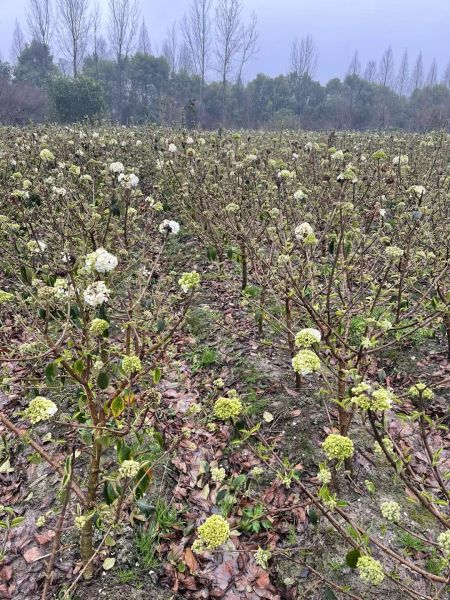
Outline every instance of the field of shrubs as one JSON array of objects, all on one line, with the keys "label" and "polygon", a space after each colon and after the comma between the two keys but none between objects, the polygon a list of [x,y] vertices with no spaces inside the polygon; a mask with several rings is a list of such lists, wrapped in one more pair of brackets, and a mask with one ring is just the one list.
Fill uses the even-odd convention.
[{"label": "field of shrubs", "polygon": [[435,600],[448,598],[450,579],[450,442],[449,425],[450,341],[450,134],[443,132],[423,134],[193,131],[97,125],[2,128],[0,134],[0,597],[33,599],[148,598],[252,600],[409,598]]}]

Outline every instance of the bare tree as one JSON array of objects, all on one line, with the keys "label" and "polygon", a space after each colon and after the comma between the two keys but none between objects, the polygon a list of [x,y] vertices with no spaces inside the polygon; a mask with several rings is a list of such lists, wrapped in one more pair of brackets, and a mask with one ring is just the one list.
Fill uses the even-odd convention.
[{"label": "bare tree", "polygon": [[13,39],[11,49],[11,56],[13,61],[16,62],[19,56],[20,56],[26,45],[26,41],[25,36],[21,28],[19,21],[16,18],[15,25],[13,35]]},{"label": "bare tree", "polygon": [[312,77],[317,66],[318,56],[318,51],[314,43],[312,36],[308,34],[299,41],[297,37],[293,40],[291,47],[290,60],[291,73],[292,72],[299,78],[306,76]]},{"label": "bare tree", "polygon": [[396,89],[397,93],[401,96],[405,95],[408,89],[409,83],[409,69],[408,54],[407,50],[405,50],[400,63],[399,69],[397,74],[396,85]]},{"label": "bare tree", "polygon": [[384,87],[392,86],[394,77],[394,62],[393,51],[390,45],[383,54],[379,67],[378,80],[380,84]]},{"label": "bare tree", "polygon": [[120,120],[125,120],[124,109],[124,75],[126,64],[128,57],[133,50],[136,36],[139,16],[139,10],[137,0],[109,0],[109,11],[108,34],[111,49],[117,62],[117,110]]},{"label": "bare tree", "polygon": [[415,64],[412,71],[410,85],[410,91],[412,92],[423,87],[423,80],[424,76],[423,71],[423,61],[422,52],[420,52],[418,56]]},{"label": "bare tree", "polygon": [[138,41],[137,46],[138,52],[142,54],[149,55],[151,54],[151,46],[149,34],[148,29],[146,25],[145,19],[143,17],[139,31]]},{"label": "bare tree", "polygon": [[237,79],[238,83],[242,83],[243,70],[248,61],[258,52],[257,43],[259,35],[257,28],[257,15],[253,12],[251,16],[251,19],[247,26],[244,27],[242,31],[242,46],[239,63],[238,74]]},{"label": "bare tree", "polygon": [[377,68],[377,64],[375,60],[369,60],[366,65],[363,76],[365,80],[371,83],[375,82],[376,78]]},{"label": "bare tree", "polygon": [[193,72],[192,58],[190,50],[184,41],[178,51],[178,60],[177,58],[178,70],[188,74]]},{"label": "bare tree", "polygon": [[217,70],[220,76],[222,88],[222,113],[223,122],[226,122],[226,89],[229,78],[235,66],[235,61],[242,49],[243,33],[243,29],[241,21],[241,15],[243,7],[241,0],[219,0],[216,8],[215,23],[216,55],[217,61]]},{"label": "bare tree", "polygon": [[376,61],[372,60],[369,60],[366,66],[364,73],[364,78],[367,82],[372,83],[374,83],[376,79],[377,67]]},{"label": "bare tree", "polygon": [[91,16],[92,32],[92,52],[95,66],[96,73],[98,77],[98,66],[100,58],[100,47],[99,49],[101,34],[100,36],[101,24],[101,15],[100,8],[98,3],[96,3],[93,8]]},{"label": "bare tree", "polygon": [[89,4],[89,0],[58,0],[59,32],[59,38],[61,50],[65,58],[70,62],[73,76],[76,77],[81,66],[87,48],[90,30]]},{"label": "bare tree", "polygon": [[186,56],[186,63],[191,65],[194,72],[200,79],[200,102],[203,103],[203,98],[206,76],[209,65],[212,30],[210,14],[212,5],[212,0],[191,0],[188,10],[181,22],[181,28],[184,40],[186,50],[189,55],[189,62]]},{"label": "bare tree", "polygon": [[169,65],[170,73],[172,77],[177,73],[178,67],[179,54],[178,35],[178,26],[175,20],[169,28],[168,26],[166,37],[163,43],[162,52],[163,55]]},{"label": "bare tree", "polygon": [[52,13],[51,0],[29,0],[28,10],[27,10],[26,15],[28,27],[32,38],[41,43],[49,47],[53,33],[54,23]]},{"label": "bare tree", "polygon": [[109,12],[108,35],[111,48],[119,67],[122,68],[124,62],[133,50],[136,36],[139,14],[139,8],[136,0],[109,0]]},{"label": "bare tree", "polygon": [[358,54],[358,51],[355,51],[355,52],[349,66],[347,73],[347,75],[352,76],[360,76],[361,74],[361,65]]},{"label": "bare tree", "polygon": [[450,61],[449,61],[444,71],[441,81],[442,85],[443,85],[450,89]]},{"label": "bare tree", "polygon": [[433,86],[437,85],[438,79],[438,71],[436,59],[433,59],[426,79],[426,85],[429,86]]}]

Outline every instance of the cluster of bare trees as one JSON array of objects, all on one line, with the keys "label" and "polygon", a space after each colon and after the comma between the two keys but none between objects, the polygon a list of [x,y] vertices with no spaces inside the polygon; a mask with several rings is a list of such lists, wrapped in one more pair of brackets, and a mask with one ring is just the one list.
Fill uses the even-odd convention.
[{"label": "cluster of bare trees", "polygon": [[[108,0],[108,13],[106,26],[107,40],[103,36],[102,17],[99,6],[94,0],[28,0],[26,17],[29,39],[34,40],[50,48],[60,56],[59,66],[63,72],[76,76],[80,71],[88,51],[100,59],[112,54],[120,65],[134,48],[137,35],[139,11],[138,0]],[[12,56],[16,61],[25,47],[27,38],[18,22],[16,21],[12,45]],[[144,21],[139,36],[140,43],[144,44],[146,51],[150,50],[148,33]]]},{"label": "cluster of bare trees", "polygon": [[231,80],[241,84],[245,66],[257,51],[258,32],[256,15],[253,13],[247,22],[244,17],[244,0],[190,0],[189,7],[179,23],[175,21],[169,28],[162,48],[163,54],[169,63],[172,74],[180,70],[193,74],[197,77],[200,83],[199,101],[202,108],[207,75],[212,71],[216,72],[221,84],[222,96],[223,117],[226,121],[227,99],[227,87]]},{"label": "cluster of bare trees", "polygon": [[419,53],[411,69],[410,70],[408,52],[406,49],[402,55],[397,71],[395,67],[394,55],[391,45],[384,52],[378,65],[375,60],[369,60],[363,72],[358,52],[354,53],[347,72],[348,75],[356,75],[372,83],[377,83],[381,85],[392,89],[401,96],[405,96],[410,94],[427,86],[434,86],[440,83],[450,88],[450,61],[447,65],[440,78],[436,59],[433,60],[429,67],[426,76],[422,52]]},{"label": "cluster of bare trees", "polygon": [[[34,40],[52,49],[53,53],[59,56],[59,66],[63,73],[77,76],[81,71],[85,57],[89,53],[97,64],[102,58],[111,57],[117,62],[118,87],[123,88],[123,75],[127,59],[134,50],[149,56],[152,50],[149,32],[144,19],[140,20],[139,0],[108,0],[106,22],[102,24],[102,16],[97,0],[29,0],[27,11],[27,27],[30,40]],[[231,82],[242,82],[245,66],[257,51],[258,32],[256,15],[252,14],[248,19],[244,15],[244,0],[190,0],[186,13],[169,27],[161,50],[169,65],[172,77],[180,71],[196,76],[199,82],[199,103],[202,107],[206,82],[209,74],[216,73],[221,83],[224,119],[226,115],[227,86]],[[13,59],[17,60],[26,45],[27,38],[17,20],[13,36],[12,53]]]}]

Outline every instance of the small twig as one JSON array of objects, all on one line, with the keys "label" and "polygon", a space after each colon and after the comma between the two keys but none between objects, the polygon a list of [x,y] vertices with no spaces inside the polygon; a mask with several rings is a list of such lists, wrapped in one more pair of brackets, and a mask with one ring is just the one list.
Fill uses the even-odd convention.
[{"label": "small twig", "polygon": [[73,448],[72,453],[72,460],[69,480],[64,491],[63,503],[55,531],[55,535],[53,541],[51,554],[46,568],[44,589],[43,590],[41,600],[46,600],[50,585],[52,581],[53,570],[57,552],[59,548],[63,525],[66,512],[70,498],[71,488],[70,484],[72,480],[74,468],[75,452]]}]

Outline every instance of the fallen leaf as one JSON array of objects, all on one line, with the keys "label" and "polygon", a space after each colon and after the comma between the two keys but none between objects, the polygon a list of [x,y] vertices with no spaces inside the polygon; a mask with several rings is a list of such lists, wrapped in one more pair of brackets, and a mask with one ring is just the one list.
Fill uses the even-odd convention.
[{"label": "fallen leaf", "polygon": [[37,543],[41,545],[47,544],[49,541],[53,539],[55,535],[55,531],[50,529],[48,530],[43,532],[34,536]]},{"label": "fallen leaf", "polygon": [[116,559],[112,557],[109,557],[104,560],[103,565],[102,565],[104,570],[107,571],[113,568],[115,564],[116,560]]},{"label": "fallen leaf", "polygon": [[32,563],[41,558],[44,554],[37,546],[32,546],[23,552],[23,556],[26,562],[28,563]]},{"label": "fallen leaf", "polygon": [[188,567],[191,573],[195,573],[197,571],[198,567],[198,563],[196,559],[194,554],[190,548],[186,548],[184,554],[184,561],[185,563]]},{"label": "fallen leaf", "polygon": [[263,420],[267,423],[273,422],[274,418],[273,414],[267,411],[266,410],[263,414]]}]

